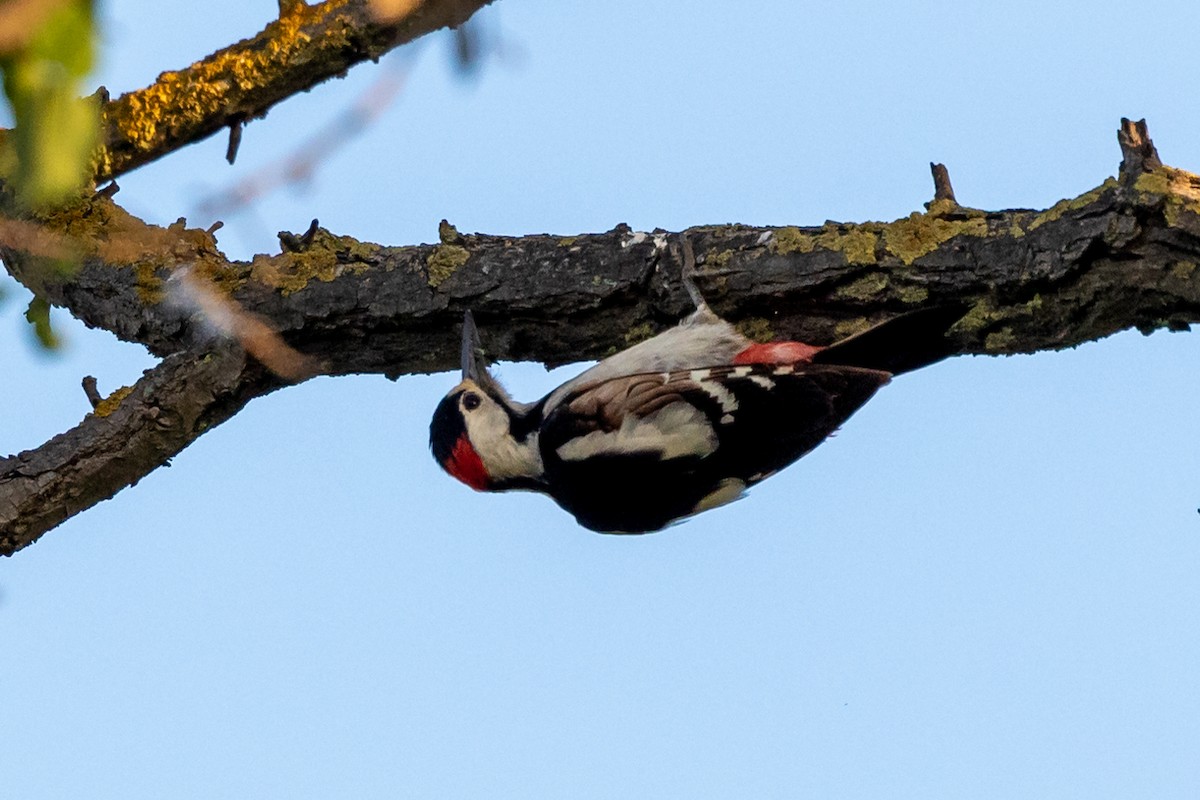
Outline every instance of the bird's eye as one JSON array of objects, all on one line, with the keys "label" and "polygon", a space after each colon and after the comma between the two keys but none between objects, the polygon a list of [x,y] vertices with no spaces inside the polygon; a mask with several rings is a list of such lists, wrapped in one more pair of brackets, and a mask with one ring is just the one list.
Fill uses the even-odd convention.
[{"label": "bird's eye", "polygon": [[469,392],[463,395],[462,403],[465,410],[470,411],[477,409],[480,406],[481,402],[479,395]]}]

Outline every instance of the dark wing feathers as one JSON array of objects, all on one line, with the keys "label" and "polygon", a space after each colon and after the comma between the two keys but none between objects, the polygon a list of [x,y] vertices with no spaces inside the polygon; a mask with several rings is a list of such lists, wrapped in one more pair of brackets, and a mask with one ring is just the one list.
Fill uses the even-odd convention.
[{"label": "dark wing feathers", "polygon": [[698,503],[728,478],[750,484],[787,465],[818,445],[890,378],[886,372],[834,365],[773,365],[755,364],[625,376],[579,387],[547,412],[539,440],[550,493],[585,526],[604,531],[652,531],[694,511]]}]

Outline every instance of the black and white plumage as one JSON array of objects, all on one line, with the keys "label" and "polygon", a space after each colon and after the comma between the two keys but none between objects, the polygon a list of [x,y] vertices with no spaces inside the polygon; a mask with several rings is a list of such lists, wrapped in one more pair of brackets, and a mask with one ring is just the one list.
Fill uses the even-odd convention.
[{"label": "black and white plumage", "polygon": [[600,362],[532,404],[516,403],[479,363],[477,331],[469,313],[463,331],[463,380],[440,403],[431,422],[430,441],[434,458],[454,477],[480,491],[523,489],[546,493],[587,528],[603,532],[638,533],[658,530],[677,520],[737,499],[751,486],[782,469],[821,443],[895,374],[930,364],[950,354],[954,348],[944,335],[963,310],[940,308],[903,315],[824,349],[799,342],[754,343],[712,312],[687,280],[698,309],[676,327]]}]

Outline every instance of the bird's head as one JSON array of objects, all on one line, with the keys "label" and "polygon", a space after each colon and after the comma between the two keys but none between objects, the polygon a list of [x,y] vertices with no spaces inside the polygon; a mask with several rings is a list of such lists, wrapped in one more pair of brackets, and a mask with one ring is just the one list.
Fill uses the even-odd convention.
[{"label": "bird's head", "polygon": [[430,427],[430,447],[435,460],[452,476],[477,491],[496,491],[514,488],[536,488],[542,473],[542,464],[537,445],[536,424],[531,424],[531,407],[513,401],[504,389],[490,374],[483,363],[478,334],[469,311],[464,320],[462,355],[462,381],[449,392],[436,407]]}]

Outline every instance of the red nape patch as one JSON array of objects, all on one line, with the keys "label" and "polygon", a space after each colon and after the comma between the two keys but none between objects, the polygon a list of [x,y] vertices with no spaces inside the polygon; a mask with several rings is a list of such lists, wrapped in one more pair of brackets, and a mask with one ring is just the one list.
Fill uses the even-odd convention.
[{"label": "red nape patch", "polygon": [[736,355],[732,362],[737,365],[758,364],[788,364],[810,361],[815,354],[824,348],[793,341],[780,341],[761,344],[753,344]]},{"label": "red nape patch", "polygon": [[466,435],[462,435],[457,441],[455,447],[443,465],[449,474],[477,491],[483,491],[488,488],[489,477],[480,457],[469,441]]}]

